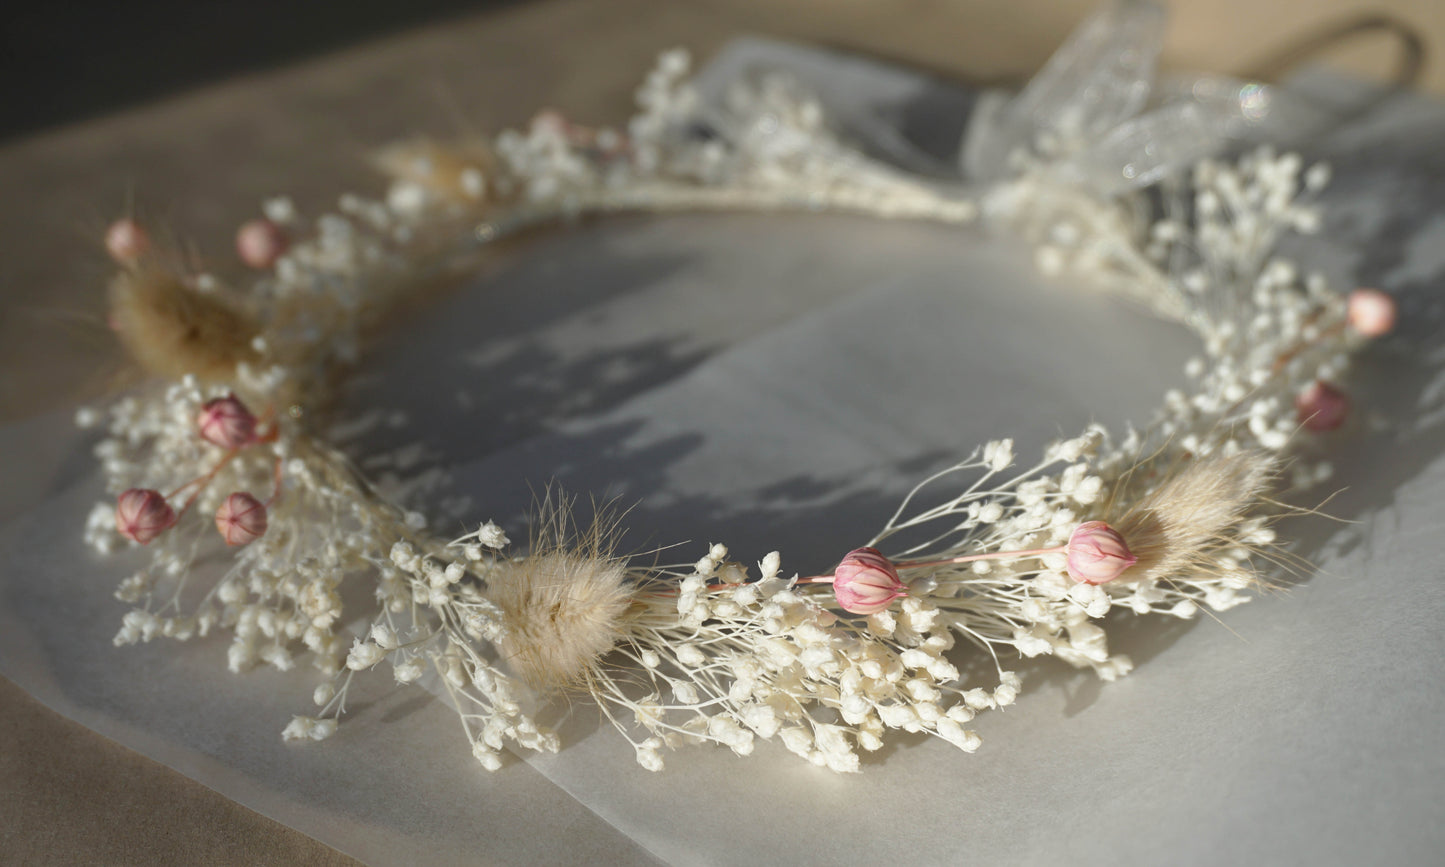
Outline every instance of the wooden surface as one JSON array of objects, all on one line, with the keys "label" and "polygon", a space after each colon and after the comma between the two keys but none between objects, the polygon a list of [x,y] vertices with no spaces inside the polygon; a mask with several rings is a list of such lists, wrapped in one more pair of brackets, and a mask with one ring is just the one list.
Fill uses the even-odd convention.
[{"label": "wooden surface", "polygon": [[[184,235],[219,274],[236,273],[229,237],[262,198],[285,191],[313,215],[346,189],[375,189],[362,155],[372,146],[412,134],[521,124],[539,107],[552,106],[588,122],[616,122],[627,115],[631,91],[661,49],[684,44],[701,60],[734,35],[751,32],[810,40],[898,59],[975,82],[1015,81],[1035,70],[1093,4],[1084,0],[914,0],[892,3],[868,0],[545,0],[511,6],[396,35],[280,69],[240,78],[106,117],[0,144],[0,236],[7,240],[0,262],[0,423],[61,407],[111,382],[119,362],[101,324],[105,261],[98,251],[99,230],[134,201],[139,212]],[[31,864],[349,864],[351,860],[43,708],[8,680],[0,682],[0,862]],[[1361,8],[1345,0],[1200,0],[1175,4],[1165,60],[1176,67],[1237,71],[1263,68],[1281,46]],[[1445,46],[1445,3],[1396,1],[1372,6],[1413,24],[1426,46]],[[1383,38],[1373,37],[1332,54],[1350,70],[1380,77],[1390,74],[1391,54]],[[1427,57],[1419,86],[1445,94],[1445,65]],[[64,358],[37,372],[28,362],[60,341]]]}]

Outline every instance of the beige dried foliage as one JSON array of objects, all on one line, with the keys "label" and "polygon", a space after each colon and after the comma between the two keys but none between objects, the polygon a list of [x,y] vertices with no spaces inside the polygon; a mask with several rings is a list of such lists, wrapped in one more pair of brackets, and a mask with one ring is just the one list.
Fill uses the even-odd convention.
[{"label": "beige dried foliage", "polygon": [[[490,184],[497,161],[489,145],[480,139],[469,139],[442,143],[428,139],[417,139],[392,145],[377,152],[371,160],[377,168],[393,179],[415,184],[442,198],[473,205],[484,203],[492,192]],[[468,180],[468,172],[476,172],[481,178],[480,189]]]},{"label": "beige dried foliage", "polygon": [[1274,461],[1267,453],[1249,450],[1229,457],[1208,457],[1187,460],[1112,525],[1122,534],[1138,562],[1123,574],[1123,580],[1151,581],[1184,575],[1191,571],[1215,572],[1215,552],[1223,546],[1237,545],[1233,532],[1258,504],[1274,478]]},{"label": "beige dried foliage", "polygon": [[188,286],[178,274],[160,267],[144,265],[123,271],[112,281],[109,297],[112,325],[130,356],[147,371],[174,380],[190,373],[205,381],[233,381],[239,362],[255,362],[258,357],[251,343],[259,331],[256,322],[237,303],[219,292],[201,293]]},{"label": "beige dried foliage", "polygon": [[569,503],[565,499],[548,497],[542,504],[530,556],[511,563],[488,581],[489,598],[502,609],[504,630],[498,646],[510,666],[528,685],[545,690],[580,686],[594,672],[601,658],[627,637],[636,589],[628,577],[626,562],[614,556],[611,549],[612,520],[602,517],[579,539],[572,533]]},{"label": "beige dried foliage", "polygon": [[625,619],[633,597],[625,579],[625,566],[617,561],[601,560],[569,552],[558,551],[527,558],[509,568],[502,579],[491,584],[492,599],[503,611],[506,628],[500,642],[502,653],[515,672],[531,686],[546,689],[579,685],[602,656],[612,649],[626,634]]}]

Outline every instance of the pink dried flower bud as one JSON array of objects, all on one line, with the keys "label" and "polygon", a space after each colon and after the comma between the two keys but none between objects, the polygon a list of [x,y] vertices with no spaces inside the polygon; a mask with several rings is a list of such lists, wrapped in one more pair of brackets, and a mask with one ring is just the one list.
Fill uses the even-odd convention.
[{"label": "pink dried flower bud", "polygon": [[211,400],[204,404],[197,417],[196,424],[202,438],[226,449],[237,449],[256,440],[257,418],[233,393],[225,397]]},{"label": "pink dried flower bud", "polygon": [[150,250],[150,239],[145,229],[132,219],[125,218],[116,221],[109,226],[105,234],[104,243],[107,251],[114,261],[123,265],[132,265]]},{"label": "pink dried flower bud", "polygon": [[1396,318],[1396,304],[1391,296],[1379,290],[1370,288],[1359,288],[1350,293],[1347,303],[1347,320],[1353,330],[1365,337],[1379,337],[1388,333],[1393,329]]},{"label": "pink dried flower bud", "polygon": [[1342,425],[1349,413],[1350,400],[1347,394],[1326,382],[1317,380],[1296,397],[1296,406],[1299,423],[1308,430],[1319,433],[1331,431]]},{"label": "pink dried flower bud", "polygon": [[236,238],[236,247],[238,255],[245,264],[253,268],[263,270],[271,268],[289,247],[289,240],[281,226],[268,219],[257,219],[246,222],[239,228]]},{"label": "pink dried flower bud", "polygon": [[268,518],[266,506],[249,493],[237,492],[229,495],[217,510],[215,518],[217,528],[228,546],[239,546],[247,544],[264,535],[268,526]]},{"label": "pink dried flower bud", "polygon": [[1115,579],[1137,562],[1137,558],[1130,550],[1123,536],[1103,521],[1091,521],[1080,524],[1071,534],[1067,547],[1067,572],[1077,582],[1098,585]]},{"label": "pink dried flower bud", "polygon": [[142,545],[147,544],[166,530],[175,525],[178,519],[174,511],[157,490],[132,488],[119,495],[115,514],[117,530],[123,535]]},{"label": "pink dried flower bud", "polygon": [[875,548],[865,547],[849,552],[835,570],[833,581],[834,590],[839,605],[848,612],[866,615],[886,610],[895,598],[908,595],[893,563]]}]

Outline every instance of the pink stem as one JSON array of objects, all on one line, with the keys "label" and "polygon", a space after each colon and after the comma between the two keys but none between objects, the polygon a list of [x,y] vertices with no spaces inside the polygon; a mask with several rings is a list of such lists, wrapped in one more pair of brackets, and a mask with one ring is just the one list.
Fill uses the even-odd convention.
[{"label": "pink stem", "polygon": [[[273,426],[270,430],[257,436],[250,441],[234,449],[227,451],[214,467],[205,474],[183,484],[164,497],[169,500],[192,486],[200,486],[190,496],[178,512],[177,516],[183,515],[193,504],[207,484],[232,460],[243,450],[251,445],[274,442],[279,438],[279,430]],[[280,489],[281,465],[278,457],[275,472],[275,490],[271,499],[266,502],[267,507],[279,496]],[[261,424],[266,425],[273,414],[269,408],[262,418]]]},{"label": "pink stem", "polygon": [[[900,570],[921,568],[993,559],[1019,559],[1066,553],[1068,549],[1067,544],[1055,547],[1015,551],[1007,551],[975,554],[943,559],[923,561],[904,561],[894,564],[894,568]],[[820,583],[834,583],[834,575],[821,575],[798,579],[797,584]]]},{"label": "pink stem", "polygon": [[1019,559],[1066,553],[1068,549],[1067,544],[1056,547],[1015,551],[1009,551],[973,554],[944,559],[927,561],[907,561],[896,563],[894,568],[901,569],[920,568],[993,559]]},{"label": "pink stem", "polygon": [[178,511],[177,517],[184,514],[193,504],[207,484],[232,460],[239,454],[240,449],[234,449],[227,452],[217,464],[207,473],[182,485],[174,491],[167,495],[166,499],[170,499],[193,485],[198,486]]}]

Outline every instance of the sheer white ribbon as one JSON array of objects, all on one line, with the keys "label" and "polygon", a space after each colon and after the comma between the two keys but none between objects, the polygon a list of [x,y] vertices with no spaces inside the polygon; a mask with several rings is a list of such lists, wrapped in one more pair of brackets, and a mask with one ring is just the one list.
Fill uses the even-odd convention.
[{"label": "sheer white ribbon", "polygon": [[1321,111],[1282,97],[1275,87],[1213,74],[1158,81],[1155,66],[1162,44],[1166,12],[1148,0],[1120,0],[1097,11],[1084,21],[1023,90],[1011,99],[992,92],[981,99],[961,146],[960,163],[965,176],[975,183],[998,183],[1029,167],[1043,165],[1059,179],[1107,196],[1144,188],[1230,146],[1255,139],[1268,127],[1275,139],[1280,128],[1310,127],[1324,120]]}]

